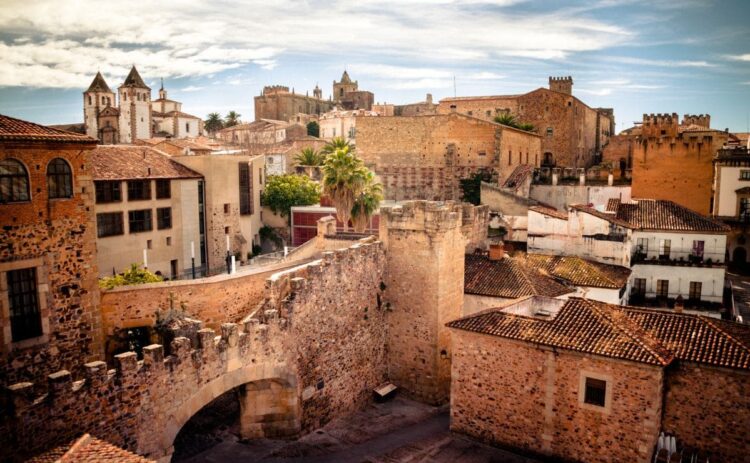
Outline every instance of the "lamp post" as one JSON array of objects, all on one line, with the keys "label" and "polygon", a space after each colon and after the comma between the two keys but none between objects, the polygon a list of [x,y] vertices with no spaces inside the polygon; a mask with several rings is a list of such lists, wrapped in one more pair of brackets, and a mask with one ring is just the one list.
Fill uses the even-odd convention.
[{"label": "lamp post", "polygon": [[194,243],[195,242],[191,241],[191,259],[192,275],[192,279],[195,279],[195,254]]},{"label": "lamp post", "polygon": [[230,245],[230,241],[228,233],[226,236],[226,259],[227,273],[231,275],[231,266]]}]

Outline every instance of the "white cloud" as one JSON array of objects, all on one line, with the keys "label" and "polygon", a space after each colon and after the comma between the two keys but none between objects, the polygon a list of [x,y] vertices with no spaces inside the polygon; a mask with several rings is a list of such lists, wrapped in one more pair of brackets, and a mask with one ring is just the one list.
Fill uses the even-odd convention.
[{"label": "white cloud", "polygon": [[[437,74],[409,75],[407,85],[419,85],[418,81],[446,79],[444,66],[479,67],[503,57],[529,58],[546,60],[566,58],[577,52],[600,50],[633,39],[629,31],[610,23],[558,13],[529,12],[522,15],[503,8],[520,0],[468,0],[441,0],[437,3],[426,0],[394,0],[334,1],[321,8],[317,3],[300,0],[273,2],[258,0],[203,2],[196,0],[161,0],[157,14],[144,16],[132,3],[109,0],[78,0],[73,7],[60,7],[59,0],[22,1],[4,0],[0,5],[0,30],[6,39],[0,42],[0,85],[80,88],[86,86],[98,68],[109,78],[119,79],[125,75],[130,65],[135,63],[144,78],[205,76],[249,65],[271,70],[284,54],[340,56],[342,49],[358,52],[367,62],[383,62],[394,59],[436,64],[413,68],[426,70],[435,65]],[[489,80],[500,77],[478,78]]]},{"label": "white cloud", "polygon": [[498,74],[491,72],[475,72],[464,77],[471,80],[499,80],[507,77],[504,75]]},{"label": "white cloud", "polygon": [[662,67],[693,67],[704,68],[715,67],[718,65],[702,60],[663,60],[616,56],[611,57],[602,57],[603,60],[620,64],[627,64]]},{"label": "white cloud", "polygon": [[734,55],[726,55],[726,58],[731,60],[740,61],[750,62],[750,53],[746,53],[748,54]]},{"label": "white cloud", "polygon": [[609,95],[613,92],[611,88],[589,89],[583,88],[579,88],[575,90],[578,92],[599,96],[604,96]]},{"label": "white cloud", "polygon": [[200,86],[191,86],[193,85],[189,86],[179,89],[179,91],[184,92],[193,92],[201,90],[205,88],[206,87]]},{"label": "white cloud", "polygon": [[453,79],[437,79],[423,78],[425,79],[411,80],[402,82],[398,81],[391,82],[384,85],[386,88],[397,89],[430,89],[447,88],[453,85]]}]

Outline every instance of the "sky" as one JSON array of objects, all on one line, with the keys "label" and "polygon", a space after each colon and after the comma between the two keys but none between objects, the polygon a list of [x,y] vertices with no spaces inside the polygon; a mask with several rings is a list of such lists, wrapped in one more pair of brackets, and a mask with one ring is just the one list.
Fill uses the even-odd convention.
[{"label": "sky", "polygon": [[238,111],[246,122],[253,120],[253,99],[265,85],[282,84],[304,94],[319,84],[327,98],[345,68],[361,89],[374,92],[376,101],[400,104],[423,101],[427,92],[437,100],[444,97],[524,93],[547,85],[548,76],[573,76],[573,93],[591,107],[614,107],[618,131],[628,128],[645,113],[711,114],[713,128],[750,132],[750,0],[592,0],[584,1],[464,0],[234,1],[162,0],[156,2],[96,0],[1,0],[0,5],[0,113],[44,124],[82,123],[82,93],[100,70],[112,90],[119,86],[133,64],[156,95],[162,77],[170,98],[183,102],[183,111],[202,117],[211,112]]}]

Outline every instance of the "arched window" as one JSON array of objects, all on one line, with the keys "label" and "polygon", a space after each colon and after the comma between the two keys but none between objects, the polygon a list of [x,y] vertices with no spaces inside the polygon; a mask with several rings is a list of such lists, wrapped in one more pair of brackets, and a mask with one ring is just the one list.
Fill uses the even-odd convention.
[{"label": "arched window", "polygon": [[50,199],[61,198],[70,198],[73,196],[72,183],[72,173],[69,164],[63,159],[59,158],[55,158],[47,165],[47,173],[48,195]]},{"label": "arched window", "polygon": [[27,201],[29,200],[29,179],[27,171],[23,164],[13,159],[0,160],[0,203]]}]

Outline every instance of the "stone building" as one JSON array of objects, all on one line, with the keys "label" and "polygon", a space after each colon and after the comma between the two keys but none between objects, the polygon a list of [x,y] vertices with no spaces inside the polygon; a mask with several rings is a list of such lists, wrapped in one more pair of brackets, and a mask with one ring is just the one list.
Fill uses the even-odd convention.
[{"label": "stone building", "polygon": [[91,174],[94,181],[95,191],[97,234],[97,260],[100,276],[107,276],[124,271],[132,264],[141,264],[169,279],[175,279],[192,271],[191,250],[195,257],[195,263],[200,275],[205,259],[206,236],[201,225],[202,214],[200,210],[203,205],[198,192],[205,184],[203,176],[174,161],[167,155],[151,147],[124,145],[100,145],[93,152],[91,158]]},{"label": "stone building", "polygon": [[337,82],[333,81],[333,101],[344,110],[355,110],[359,109],[368,111],[371,110],[374,102],[374,96],[372,92],[366,91],[360,91],[358,87],[358,81],[352,81],[346,70],[342,74],[341,80]]},{"label": "stone building", "polygon": [[449,323],[452,339],[451,430],[501,446],[562,461],[608,462],[621,461],[648,463],[654,461],[660,432],[674,436],[683,461],[702,455],[703,461],[746,461],[750,448],[743,431],[750,425],[750,402],[745,385],[750,377],[750,328],[744,325],[693,315],[612,305],[574,297],[566,301],[535,296],[505,308],[488,310]]},{"label": "stone building", "polygon": [[0,386],[43,378],[48,374],[61,369],[81,372],[83,363],[102,357],[97,277],[95,221],[93,202],[94,188],[91,171],[91,151],[96,147],[96,140],[84,135],[61,131],[5,116],[0,116],[0,223],[3,228],[0,238]]},{"label": "stone building", "polygon": [[369,167],[381,178],[386,198],[395,200],[414,199],[444,200],[461,198],[460,180],[481,172],[499,177],[502,182],[520,165],[538,166],[541,160],[541,139],[539,135],[458,113],[427,116],[399,117],[359,117],[356,122],[357,132],[357,153]]},{"label": "stone building", "polygon": [[712,205],[712,190],[714,170],[712,162],[717,153],[728,141],[728,133],[710,128],[710,115],[685,115],[681,124],[677,113],[671,114],[643,114],[643,124],[613,138],[604,151],[602,159],[613,165],[632,167],[632,197],[639,197],[670,200],[703,214],[710,214]]},{"label": "stone building", "polygon": [[627,203],[615,199],[610,201],[605,212],[583,205],[573,205],[565,212],[539,207],[530,207],[528,217],[528,253],[535,253],[583,257],[603,263],[626,267],[632,270],[628,287],[628,301],[633,304],[672,305],[682,300],[689,309],[708,310],[711,315],[719,316],[723,306],[726,240],[730,227],[667,200],[637,199]]},{"label": "stone building", "polygon": [[334,109],[334,110],[321,114],[319,120],[320,134],[320,138],[326,140],[330,140],[337,137],[341,137],[353,144],[356,144],[356,121],[363,117],[374,117],[379,115],[376,112],[362,109],[348,110],[342,110]]},{"label": "stone building", "polygon": [[162,84],[158,99],[151,101],[151,89],[147,86],[134,65],[122,85],[118,89],[119,104],[100,72],[98,72],[88,89],[83,93],[84,103],[84,129],[86,134],[104,144],[136,143],[137,140],[148,139],[156,135],[179,138],[196,137],[203,133],[203,123],[200,118],[181,112],[182,103],[167,98],[167,93]]},{"label": "stone building", "polygon": [[300,113],[305,114],[313,114],[317,115],[329,111],[334,108],[335,104],[332,100],[324,100],[322,97],[322,91],[316,86],[312,97],[307,94],[297,94],[294,89],[290,92],[289,87],[280,85],[264,86],[261,95],[254,97],[254,109],[255,121],[266,119],[281,121],[289,121]]},{"label": "stone building", "polygon": [[573,81],[571,77],[549,77],[549,88],[540,88],[521,95],[507,95],[445,98],[439,101],[438,114],[446,114],[456,112],[491,121],[497,116],[508,114],[513,115],[520,122],[532,124],[541,138],[543,156],[540,161],[542,166],[585,167],[595,164],[610,136],[614,134],[614,117],[612,108],[591,108],[572,94]]},{"label": "stone building", "polygon": [[438,104],[434,103],[433,100],[432,94],[428,93],[424,101],[413,103],[409,103],[401,105],[397,105],[385,103],[378,103],[373,106],[372,110],[382,116],[406,116],[429,115],[437,114],[438,108]]},{"label": "stone building", "polygon": [[713,205],[713,216],[731,228],[727,241],[727,256],[729,261],[739,269],[743,269],[748,264],[748,227],[750,223],[750,148],[738,146],[730,149],[720,149],[713,161],[714,166]]},{"label": "stone building", "polygon": [[239,145],[246,148],[250,148],[260,145],[270,145],[284,142],[284,141],[302,138],[307,136],[307,131],[305,126],[301,124],[288,122],[284,120],[257,119],[253,122],[249,123],[244,123],[225,128],[217,132],[217,138],[227,143]]}]

